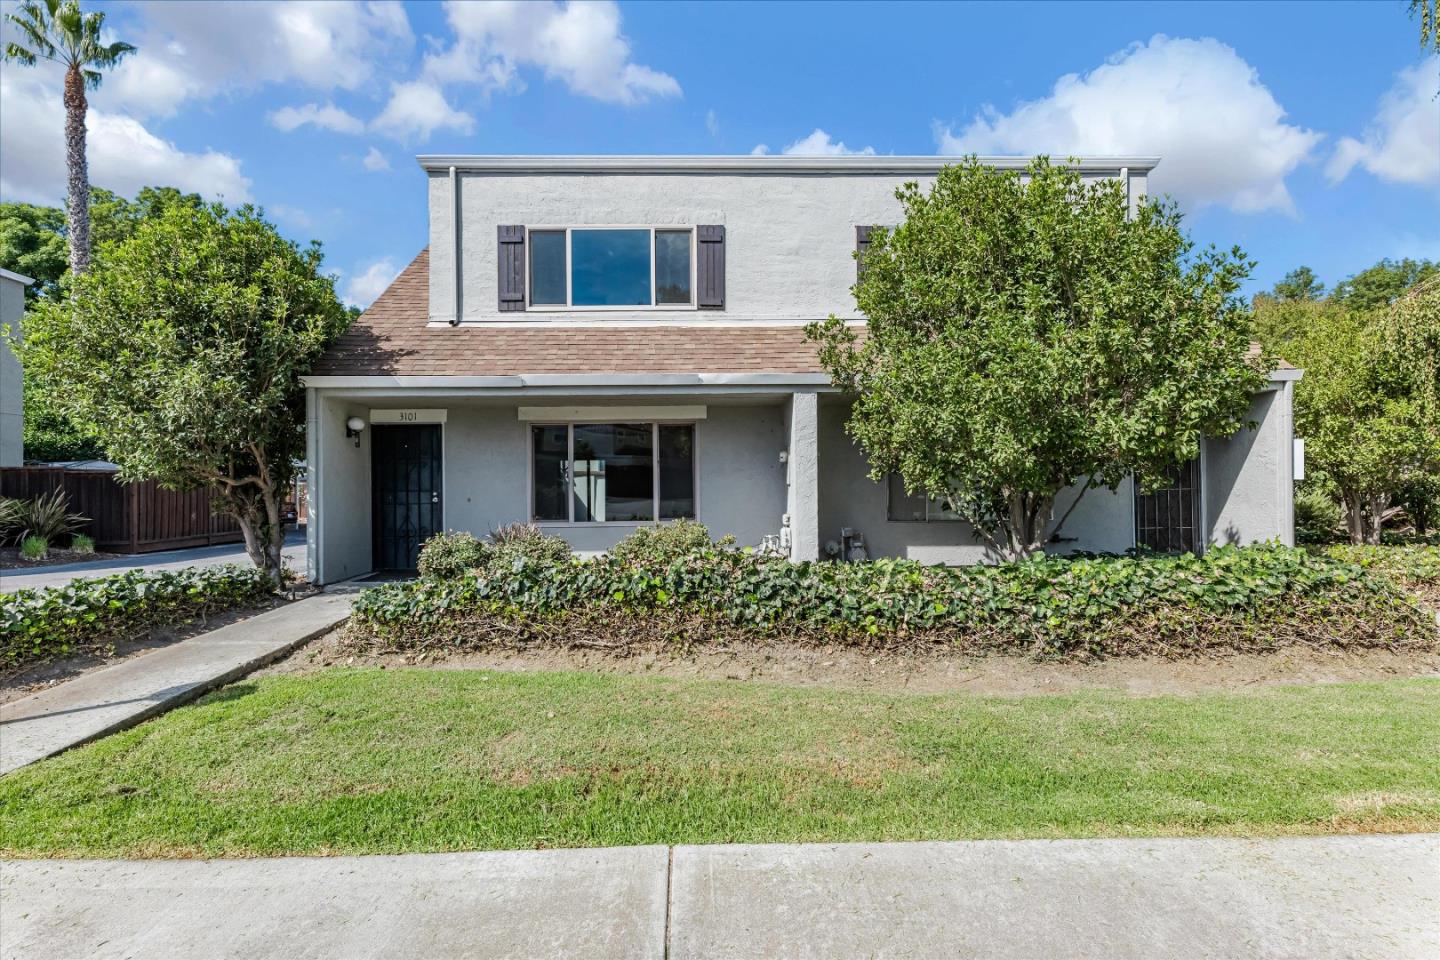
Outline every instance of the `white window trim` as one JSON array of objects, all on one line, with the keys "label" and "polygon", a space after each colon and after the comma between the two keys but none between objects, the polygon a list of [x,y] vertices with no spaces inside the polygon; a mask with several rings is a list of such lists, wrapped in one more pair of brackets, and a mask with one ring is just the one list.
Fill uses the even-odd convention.
[{"label": "white window trim", "polygon": [[[697,311],[698,258],[696,226],[683,224],[566,224],[526,226],[526,263],[525,310],[537,313],[605,312],[656,312]],[[648,305],[609,305],[573,306],[572,273],[572,233],[576,230],[648,230],[650,235],[649,284],[652,303]],[[655,265],[656,243],[656,231],[667,232],[687,232],[690,236],[690,300],[688,304],[657,304]],[[561,232],[565,233],[565,274],[566,304],[535,304],[530,301],[534,278],[532,234],[538,232]]]},{"label": "white window trim", "polygon": [[[682,519],[698,519],[701,512],[701,488],[699,464],[699,424],[691,419],[648,418],[639,422],[648,423],[651,429],[652,469],[652,507],[654,515],[653,520],[601,521],[574,521],[574,427],[590,424],[612,424],[622,422],[614,419],[581,418],[573,420],[534,420],[526,422],[527,447],[526,466],[527,513],[530,522],[542,527],[565,528],[617,528],[664,525]],[[694,517],[660,519],[660,475],[658,430],[661,425],[686,425],[692,428],[692,466]],[[568,488],[566,500],[567,520],[536,520],[534,474],[534,427],[567,427],[567,474]]]}]

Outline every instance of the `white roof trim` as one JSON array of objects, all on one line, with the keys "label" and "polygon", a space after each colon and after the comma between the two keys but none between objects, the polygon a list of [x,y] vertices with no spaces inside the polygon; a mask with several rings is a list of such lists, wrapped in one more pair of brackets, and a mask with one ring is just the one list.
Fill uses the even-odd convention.
[{"label": "white roof trim", "polygon": [[301,378],[305,387],[326,388],[374,387],[385,388],[478,388],[507,389],[533,387],[563,387],[726,386],[828,386],[831,382],[829,375],[822,373],[733,373],[681,374],[531,374],[508,376],[398,376],[372,375],[310,376]]},{"label": "white roof trim", "polygon": [[[709,174],[740,173],[789,174],[936,174],[943,167],[965,159],[957,156],[890,156],[612,155],[419,155],[416,162],[427,171],[448,173],[452,167],[459,171],[504,174],[564,173],[573,174]],[[1082,157],[1066,165],[1085,172],[1104,172],[1117,174],[1126,169],[1135,173],[1148,171],[1160,163],[1160,157]],[[1034,158],[1017,156],[977,157],[982,164],[1004,169],[1024,169]]]},{"label": "white roof trim", "polygon": [[29,285],[35,283],[34,279],[0,267],[0,277],[10,280],[18,282],[24,285]]}]

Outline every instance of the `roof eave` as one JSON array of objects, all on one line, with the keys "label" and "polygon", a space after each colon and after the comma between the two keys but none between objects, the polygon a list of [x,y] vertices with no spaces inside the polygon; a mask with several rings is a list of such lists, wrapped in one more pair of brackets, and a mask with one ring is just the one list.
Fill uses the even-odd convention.
[{"label": "roof eave", "polygon": [[[418,164],[428,172],[448,172],[451,166],[460,171],[497,174],[680,174],[754,173],[773,174],[932,174],[965,158],[952,156],[802,156],[701,155],[687,156],[642,155],[457,155],[437,154],[416,156]],[[1064,165],[1086,172],[1117,173],[1122,169],[1145,173],[1159,164],[1160,158],[1152,156],[1101,156],[1073,158]],[[975,158],[981,163],[1003,169],[1023,169],[1035,158],[1026,156],[991,156]]]}]

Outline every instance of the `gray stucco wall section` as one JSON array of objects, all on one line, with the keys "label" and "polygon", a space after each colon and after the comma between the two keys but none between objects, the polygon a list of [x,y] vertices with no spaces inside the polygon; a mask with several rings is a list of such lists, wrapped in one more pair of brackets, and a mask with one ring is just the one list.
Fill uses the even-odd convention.
[{"label": "gray stucco wall section", "polygon": [[1256,395],[1247,417],[1258,425],[1252,429],[1248,426],[1229,438],[1205,440],[1201,469],[1208,542],[1218,544],[1243,544],[1274,539],[1293,546],[1293,380],[1274,384],[1272,389]]},{"label": "gray stucco wall section", "polygon": [[307,443],[310,486],[309,522],[307,532],[310,575],[316,583],[332,583],[367,573],[371,570],[371,510],[370,453],[371,430],[362,431],[358,449],[354,440],[345,437],[345,423],[350,416],[366,416],[369,407],[362,403],[327,397],[322,391],[311,389],[308,393]]},{"label": "gray stucco wall section", "polygon": [[[716,537],[732,533],[740,545],[757,545],[765,534],[778,533],[786,504],[785,472],[778,453],[785,448],[785,429],[780,404],[708,405],[706,418],[696,423],[698,517]],[[529,519],[529,424],[518,419],[518,403],[467,404],[414,398],[404,402],[376,402],[374,406],[446,409],[448,418],[443,428],[444,527],[483,536],[503,524]],[[318,582],[331,583],[371,571],[370,495],[370,439],[376,426],[362,432],[360,449],[344,437],[345,420],[354,414],[369,420],[369,402],[326,397],[323,390],[312,390],[312,484],[319,483],[309,532]],[[562,537],[578,552],[604,551],[638,526],[630,522],[594,525],[544,524],[547,533]]]},{"label": "gray stucco wall section", "polygon": [[[463,321],[548,321],[585,316],[607,320],[816,320],[833,313],[844,318],[859,318],[849,290],[855,280],[855,225],[893,225],[901,220],[901,206],[894,193],[909,178],[928,186],[934,176],[909,177],[893,172],[833,175],[788,173],[678,174],[508,174],[459,172],[461,217],[461,301]],[[698,313],[692,309],[628,311],[499,313],[498,305],[497,227],[501,225],[550,226],[617,225],[690,226],[713,223],[726,226],[726,303],[724,313]],[[430,320],[447,323],[455,312],[455,266],[454,197],[449,173],[436,171],[429,175],[430,271]],[[1138,171],[1129,175],[1132,201],[1145,194],[1145,175]]]},{"label": "gray stucco wall section", "polygon": [[[6,340],[0,337],[0,466],[18,466],[23,464],[23,374],[21,364]],[[24,308],[24,286],[18,281],[0,276],[0,328],[8,327],[12,336],[18,337],[22,334],[21,325]]]}]

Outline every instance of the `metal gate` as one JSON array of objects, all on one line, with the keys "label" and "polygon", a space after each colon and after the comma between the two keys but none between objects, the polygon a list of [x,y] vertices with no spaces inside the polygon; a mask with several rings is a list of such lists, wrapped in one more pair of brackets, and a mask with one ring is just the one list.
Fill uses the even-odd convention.
[{"label": "metal gate", "polygon": [[1167,474],[1167,485],[1147,493],[1142,492],[1137,482],[1135,500],[1136,546],[1167,553],[1196,552],[1198,543],[1200,475],[1198,459],[1192,459],[1172,468]]},{"label": "metal gate", "polygon": [[377,570],[409,571],[417,568],[420,545],[429,537],[443,530],[443,477],[441,427],[437,425],[374,425],[372,445],[372,495],[373,567]]}]

